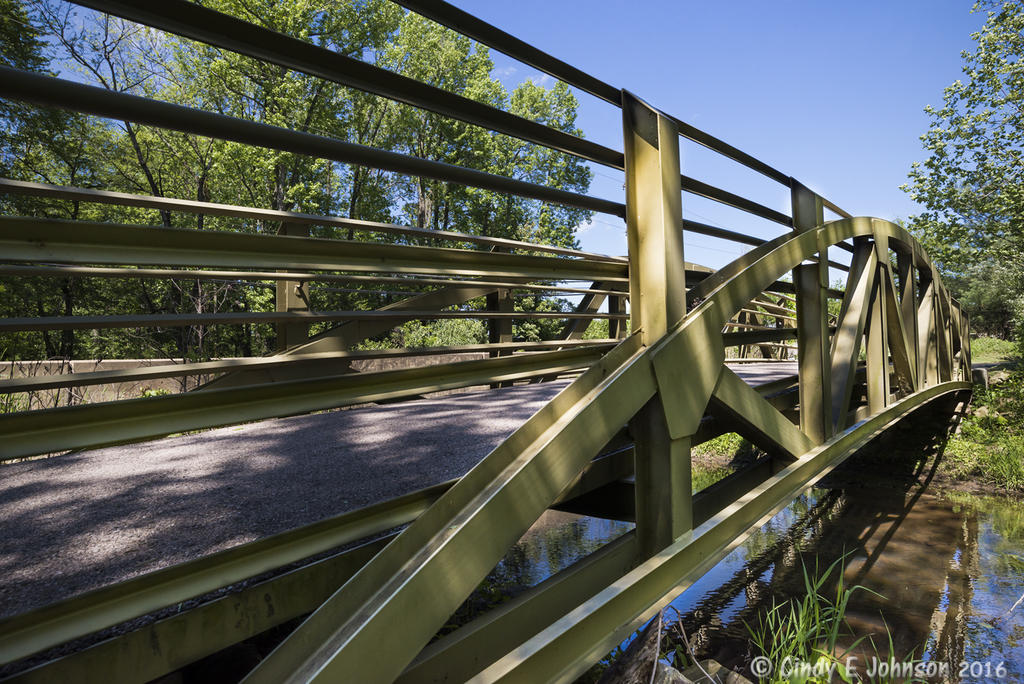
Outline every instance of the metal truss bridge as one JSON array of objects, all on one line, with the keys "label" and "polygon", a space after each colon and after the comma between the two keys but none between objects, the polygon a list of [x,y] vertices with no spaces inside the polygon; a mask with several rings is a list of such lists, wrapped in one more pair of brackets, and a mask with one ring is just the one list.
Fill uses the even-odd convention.
[{"label": "metal truss bridge", "polygon": [[[239,231],[207,231],[23,216],[0,216],[0,276],[57,278],[220,279],[277,283],[275,311],[15,317],[0,319],[0,333],[272,323],[281,350],[272,356],[10,376],[0,381],[0,392],[10,396],[192,376],[213,378],[187,393],[24,410],[0,415],[0,459],[6,462],[0,500],[31,489],[49,516],[75,505],[73,482],[64,478],[57,493],[57,472],[89,478],[107,459],[152,456],[158,436],[245,424],[246,436],[283,423],[259,421],[373,403],[378,406],[316,415],[266,449],[287,450],[300,435],[343,445],[347,426],[362,438],[390,435],[399,451],[415,445],[437,461],[453,451],[418,433],[418,419],[456,436],[486,406],[507,406],[511,435],[481,427],[473,439],[490,450],[454,476],[428,470],[412,492],[381,487],[379,499],[315,522],[282,517],[291,528],[135,576],[130,571],[86,592],[57,592],[0,621],[0,665],[10,681],[149,681],[285,623],[304,618],[247,676],[246,682],[572,681],[818,478],[917,409],[946,395],[971,391],[968,320],[918,243],[904,228],[883,219],[851,216],[783,172],[439,0],[396,0],[400,4],[622,109],[622,152],[183,0],[149,3],[79,0],[78,4],[308,75],[390,99],[625,172],[625,197],[614,201],[4,67],[0,69],[0,96],[8,99],[503,193],[625,218],[629,257],[607,256],[507,239],[324,216],[1,179],[4,194],[236,219]],[[635,529],[470,623],[435,639],[452,614],[543,512],[552,507],[635,522]],[[680,138],[703,146],[790,189],[792,210],[785,214],[686,175],[680,167]],[[490,343],[425,349],[359,350],[359,344],[406,321],[472,317],[489,321]],[[691,447],[735,431],[768,456],[692,495]],[[768,240],[688,220],[683,199],[696,194],[781,226],[780,235]],[[340,283],[407,292],[393,304],[373,310],[309,310],[308,288]],[[684,261],[684,230],[746,245],[746,254],[715,271]],[[516,312],[513,298],[524,291],[581,296],[574,311]],[[511,322],[545,317],[565,321],[558,340],[515,341]],[[244,434],[222,429],[189,437],[209,459],[223,458]],[[257,511],[289,490],[280,508],[303,508],[303,496],[283,479],[243,505]],[[25,552],[43,543],[30,526],[15,531],[7,515],[3,535]],[[310,237],[310,228],[327,226],[373,234],[373,242]],[[608,319],[608,339],[583,339],[590,320]],[[435,422],[460,401],[470,405],[447,424]],[[254,221],[277,227],[275,235],[242,231]],[[829,272],[844,271],[845,288],[832,289]],[[340,475],[323,487],[344,487],[344,456]],[[245,468],[242,453],[224,467]],[[484,297],[487,310],[464,305]],[[332,324],[310,336],[312,323]]]}]

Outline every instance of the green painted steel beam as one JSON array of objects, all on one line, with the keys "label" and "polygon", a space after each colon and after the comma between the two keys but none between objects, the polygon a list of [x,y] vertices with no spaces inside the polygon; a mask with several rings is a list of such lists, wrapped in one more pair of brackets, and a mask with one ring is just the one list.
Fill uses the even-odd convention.
[{"label": "green painted steel beam", "polygon": [[345,678],[356,681],[393,680],[509,548],[639,408],[656,391],[635,333],[583,374],[468,473],[463,479],[355,576],[248,675],[247,682],[330,680]]},{"label": "green painted steel beam", "polygon": [[[600,291],[606,288],[604,283],[594,282],[594,291],[586,293],[574,310],[578,313],[597,313],[608,297]],[[575,318],[567,321],[558,335],[558,339],[569,340],[581,340],[590,324],[583,321],[587,319]],[[610,317],[615,317],[617,312],[609,311]],[[629,318],[622,312],[623,319]]]},{"label": "green painted steel beam", "polygon": [[855,428],[843,432],[770,478],[703,525],[693,534],[684,535],[671,546],[617,580],[592,599],[582,604],[469,680],[473,682],[571,682],[585,670],[736,547],[750,534],[819,477],[914,410],[942,396],[972,389],[968,382],[949,382],[923,391],[899,401]]},{"label": "green painted steel beam", "polygon": [[613,167],[622,168],[622,154],[591,141],[549,127],[471,99],[325,48],[183,0],[162,0],[159,4],[124,2],[113,0],[75,0],[75,3],[146,25],[336,83],[395,100],[410,105]]},{"label": "green painted steel beam", "polygon": [[[798,332],[800,393],[800,427],[813,443],[819,444],[832,435],[831,406],[826,397],[831,397],[830,330],[828,324],[827,290],[829,285],[828,245],[819,239],[816,264],[800,264],[792,270],[796,294],[797,328]],[[824,205],[821,197],[793,178],[791,182],[791,201],[795,230],[802,232],[813,230],[824,224]]]},{"label": "green painted steel beam", "polygon": [[[470,300],[491,295],[496,290],[490,287],[471,285],[450,285],[434,291],[416,294],[378,309],[396,317],[383,317],[379,319],[358,318],[344,321],[309,338],[304,342],[285,350],[282,355],[295,356],[325,352],[349,350],[369,338],[389,331],[399,324],[416,318],[408,315],[416,310],[452,310]],[[297,380],[315,376],[315,369],[293,367],[282,370],[268,369],[260,371],[245,370],[228,374],[203,385],[200,390],[288,380]]]},{"label": "green painted steel beam", "polygon": [[[146,268],[48,265],[43,266],[0,263],[0,274],[18,277],[75,277],[181,279],[262,281],[284,279],[314,282],[330,282],[384,284],[407,287],[468,285],[492,288],[506,287],[518,291],[526,291],[583,294],[625,295],[625,290],[584,288],[580,287],[472,279],[436,278],[364,275],[312,272],[229,270],[156,269]],[[405,294],[416,294],[411,290]]]},{"label": "green painted steel beam", "polygon": [[681,179],[682,190],[712,200],[757,216],[790,227],[794,225],[791,217],[781,212],[769,208],[756,202],[682,174]]},{"label": "green painted steel beam", "polygon": [[0,96],[45,107],[55,107],[187,133],[303,155],[448,182],[621,216],[626,212],[620,203],[561,190],[445,163],[418,158],[313,134],[278,127],[118,92],[37,73],[0,66]]},{"label": "green painted steel beam", "polygon": [[132,382],[161,378],[208,374],[246,369],[274,369],[297,365],[315,366],[317,375],[342,374],[350,361],[357,360],[400,358],[413,358],[454,354],[478,353],[498,349],[509,351],[536,351],[585,346],[608,349],[619,342],[613,339],[593,339],[589,340],[559,340],[547,342],[514,342],[496,345],[490,344],[457,345],[421,348],[346,350],[295,355],[278,355],[263,357],[222,359],[214,361],[151,366],[120,370],[81,372],[0,379],[0,393],[27,392],[61,388]]},{"label": "green painted steel beam", "polygon": [[611,318],[628,319],[628,314],[615,314],[571,311],[565,312],[492,312],[477,310],[459,310],[429,311],[376,309],[370,310],[304,312],[298,311],[194,313],[182,314],[96,315],[10,318],[0,319],[0,333],[20,331],[165,327],[179,327],[202,325],[254,323],[303,323],[365,320],[369,321],[384,320],[389,321],[451,319],[496,319],[519,320],[544,319],[577,319],[590,320]]},{"label": "green painted steel beam", "polygon": [[580,603],[590,598],[635,566],[637,555],[636,533],[630,531],[507,603],[490,611],[483,617],[432,643],[421,652],[410,666],[395,680],[396,684],[410,684],[464,681]]},{"label": "green painted steel beam", "polygon": [[812,448],[813,442],[786,418],[782,413],[768,402],[729,368],[723,368],[712,395],[712,412],[724,412],[732,422],[741,425],[739,433],[768,453],[787,455],[792,458],[798,458]]},{"label": "green painted steel beam", "polygon": [[[684,255],[680,176],[679,132],[674,122],[630,93],[623,90],[622,97],[627,213],[626,220],[629,251],[631,256],[630,277],[631,329],[638,332],[646,345],[654,344],[686,314]],[[644,404],[629,423],[635,439],[635,476],[637,483],[635,502],[638,548],[641,557],[648,557],[692,526],[690,441],[671,433],[660,395]]]},{"label": "green painted steel beam", "polygon": [[625,282],[628,278],[626,265],[608,262],[465,250],[298,237],[221,232],[24,217],[0,217],[0,248],[5,261],[60,262],[75,264],[118,264],[202,267],[340,270],[386,273],[421,273],[450,276],[454,274],[560,280],[565,279],[603,280]]},{"label": "green painted steel beam", "polygon": [[683,218],[683,230],[695,233],[748,245],[757,246],[763,244],[766,240],[756,237],[703,223]]},{"label": "green painted steel beam", "polygon": [[496,27],[442,0],[395,0],[396,3],[474,40],[497,50],[556,78],[617,106],[620,102],[620,90],[616,88]]},{"label": "green painted steel beam", "polygon": [[277,222],[313,226],[328,226],[344,229],[416,237],[432,241],[440,240],[496,247],[509,251],[516,249],[529,252],[536,252],[622,263],[628,263],[628,259],[553,246],[508,239],[382,223],[356,219],[222,204],[216,203],[56,185],[0,178],[0,192],[44,198],[142,208],[253,220],[272,224]]},{"label": "green painted steel beam", "polygon": [[414,396],[424,393],[562,373],[587,368],[600,359],[602,350],[582,348],[460,362],[444,365],[316,378],[171,395],[55,408],[0,415],[0,461],[65,450],[130,442],[190,430],[216,427],[265,418],[286,416],[348,405]]},{"label": "green painted steel beam", "polygon": [[4,680],[5,684],[50,684],[54,682],[73,682],[77,684],[144,683],[168,675],[197,661],[311,611],[394,537],[394,532],[381,538],[290,571],[272,579],[260,582],[186,610],[41,664]]},{"label": "green painted steel beam", "polygon": [[853,377],[856,372],[859,353],[870,307],[869,297],[872,291],[877,269],[877,258],[873,248],[863,262],[862,268],[856,273],[851,270],[851,280],[847,287],[847,297],[843,303],[843,311],[837,331],[832,340],[831,354],[832,364],[831,372],[832,392],[830,401],[833,427],[833,431],[846,427],[839,424],[839,420],[846,415],[853,387]]}]

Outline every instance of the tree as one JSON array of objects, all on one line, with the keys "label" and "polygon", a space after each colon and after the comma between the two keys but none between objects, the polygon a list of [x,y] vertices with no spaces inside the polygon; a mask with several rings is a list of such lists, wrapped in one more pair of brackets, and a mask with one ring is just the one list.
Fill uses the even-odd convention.
[{"label": "tree", "polygon": [[[380,65],[399,73],[572,134],[583,135],[575,124],[578,102],[565,84],[559,83],[549,90],[527,80],[510,94],[491,76],[494,66],[487,47],[411,12],[403,18],[397,33],[381,57]],[[579,158],[410,107],[397,105],[393,125],[395,147],[415,156],[449,163],[566,190],[586,193],[593,173]],[[401,220],[418,226],[576,247],[575,226],[587,220],[591,212],[554,206],[476,188],[449,185],[428,179],[410,178],[396,181],[399,202],[404,201]]]},{"label": "tree", "polygon": [[[93,141],[100,130],[86,116],[61,110],[35,108],[18,102],[0,101],[0,175],[49,183],[91,187],[96,185]],[[8,278],[0,282],[0,304],[15,315],[72,315],[83,294],[83,284],[76,279]],[[23,70],[49,72],[50,59],[43,33],[24,4],[15,0],[0,0],[0,63]],[[73,358],[79,351],[74,330],[65,330],[58,333],[44,331],[39,335],[17,334],[0,344],[0,353],[29,353],[36,356]],[[74,220],[81,217],[81,207],[78,202],[46,203],[34,198],[14,195],[0,198],[0,213],[38,214]]]},{"label": "tree", "polygon": [[[471,168],[578,192],[587,192],[591,171],[580,159],[383,98],[57,0],[0,0],[0,60],[15,67],[69,76],[108,89]],[[331,215],[575,246],[574,227],[588,218],[588,212],[451,184],[120,121],[0,102],[0,174],[17,179],[210,202]],[[207,0],[203,5],[345,55],[374,64],[577,135],[575,97],[563,83],[548,89],[528,82],[509,93],[491,74],[494,66],[485,47],[385,0]],[[242,311],[273,309],[273,287],[270,283],[169,278],[40,278],[0,278],[0,305],[19,316]],[[265,324],[226,326],[24,334],[0,338],[0,354],[23,359],[47,356],[203,358],[260,354],[275,348],[275,328]],[[278,222],[0,195],[2,213],[196,229],[275,233]],[[355,283],[348,287],[310,287],[312,310],[374,309],[398,296]],[[402,340],[477,340],[483,323],[464,326],[428,320],[417,329],[395,331]],[[372,239],[429,244],[434,240],[313,226],[314,237],[356,240]],[[527,298],[519,306],[558,311],[565,302]],[[549,336],[557,326],[553,321],[520,332],[530,338]]]},{"label": "tree", "polygon": [[978,330],[1002,335],[1014,325],[1024,326],[1024,91],[1024,0],[998,2],[987,0],[975,5],[974,11],[988,11],[983,29],[971,35],[977,44],[973,52],[964,52],[963,78],[945,89],[943,107],[924,109],[932,117],[932,126],[921,138],[930,157],[922,163],[915,163],[909,175],[911,182],[902,188],[926,209],[909,220],[909,227],[918,235],[939,267],[949,275],[955,293],[964,298]]}]

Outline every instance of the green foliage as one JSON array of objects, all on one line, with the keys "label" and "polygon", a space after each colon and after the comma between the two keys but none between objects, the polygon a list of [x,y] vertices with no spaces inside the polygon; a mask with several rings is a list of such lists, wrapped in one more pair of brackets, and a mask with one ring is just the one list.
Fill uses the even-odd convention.
[{"label": "green foliage", "polygon": [[1018,262],[1006,263],[986,259],[979,254],[979,263],[965,265],[961,271],[944,275],[943,281],[969,313],[972,331],[1005,339],[1014,338],[1021,339],[1014,329],[1024,325],[1024,271]]},{"label": "green foliage", "polygon": [[[578,192],[587,192],[592,174],[577,158],[296,72],[53,0],[0,0],[0,62],[23,69],[76,74],[76,78],[102,87],[372,147],[387,149]],[[272,209],[306,211],[576,247],[575,228],[590,212],[550,206],[531,200],[118,121],[0,102],[0,175],[23,180]],[[327,4],[296,0],[211,0],[203,5],[577,135],[575,95],[562,83],[549,88],[527,81],[510,92],[491,74],[494,66],[487,48],[385,0],[342,0]],[[0,308],[12,316],[273,311],[274,287],[268,282],[0,277]],[[184,358],[189,360],[266,354],[276,348],[275,326],[249,324],[169,329],[33,332],[3,335],[4,358]],[[277,233],[278,223],[0,195],[0,213],[210,230]],[[423,346],[485,342],[485,322],[437,321],[404,325],[375,344]],[[394,302],[391,295],[353,288],[311,287],[312,310],[368,309]],[[549,339],[561,328],[559,320],[516,325],[517,339]],[[313,226],[312,236],[353,240],[389,239],[363,231]],[[521,311],[562,311],[564,300],[524,298]],[[434,244],[434,240],[391,238],[401,242]],[[310,328],[313,335],[329,327],[321,323]]]},{"label": "green foliage", "polygon": [[[745,623],[752,643],[763,657],[768,658],[772,665],[772,677],[761,681],[796,683],[833,681],[830,677],[781,676],[784,663],[798,662],[820,666],[824,670],[830,667],[843,682],[856,681],[856,674],[846,670],[845,658],[865,637],[856,639],[844,649],[839,648],[841,640],[852,637],[853,633],[845,616],[850,599],[856,591],[871,591],[862,586],[846,587],[843,580],[843,558],[839,558],[823,571],[816,567],[813,572],[803,565],[804,593],[802,597],[779,603],[773,601],[772,607],[761,616],[756,627]],[[826,587],[830,582],[834,582],[834,590],[830,593]]]},{"label": "green foliage", "polygon": [[395,340],[399,346],[415,348],[422,347],[465,345],[483,343],[487,341],[487,327],[485,322],[481,320],[455,319],[443,319],[429,322],[411,321],[404,324],[396,331]]},{"label": "green foliage", "polygon": [[980,336],[971,340],[971,357],[973,363],[988,363],[1008,361],[1018,354],[1018,345],[1013,341],[986,336]]},{"label": "green foliage", "polygon": [[711,459],[716,462],[739,460],[755,460],[761,453],[754,445],[735,432],[723,434],[693,447],[692,452],[695,457],[703,457]]},{"label": "green foliage", "polygon": [[608,339],[610,335],[609,330],[609,321],[606,319],[594,319],[589,324],[583,335],[583,339]]},{"label": "green foliage", "polygon": [[386,334],[373,339],[365,340],[355,348],[363,350],[401,348],[417,348],[479,344],[487,342],[488,334],[486,321],[474,319],[442,319],[423,321],[407,321]]},{"label": "green foliage", "polygon": [[1024,184],[1020,175],[1024,169],[1024,111],[1019,104],[1024,96],[1024,72],[1020,67],[1024,53],[1024,0],[997,1],[979,1],[974,10],[989,12],[982,30],[972,35],[977,44],[973,52],[964,52],[963,78],[945,89],[943,107],[926,107],[933,125],[921,138],[930,157],[923,163],[915,163],[910,173],[911,182],[902,187],[926,209],[908,222],[942,270],[951,277],[951,290],[967,304],[975,330],[1005,337],[1017,326],[1024,326],[1024,204]]},{"label": "green foliage", "polygon": [[989,391],[977,388],[968,414],[962,422],[959,434],[950,439],[946,446],[942,462],[943,473],[955,478],[976,478],[988,483],[1011,490],[1024,491],[1024,370],[1016,369],[1002,382],[991,385]]},{"label": "green foliage", "polygon": [[[556,338],[563,328],[563,322],[557,319],[548,318],[546,319],[537,319],[519,322],[513,325],[513,336],[516,341],[542,341]],[[568,301],[558,298],[547,298],[532,295],[516,299],[515,311],[534,312],[566,312],[572,309]]]}]

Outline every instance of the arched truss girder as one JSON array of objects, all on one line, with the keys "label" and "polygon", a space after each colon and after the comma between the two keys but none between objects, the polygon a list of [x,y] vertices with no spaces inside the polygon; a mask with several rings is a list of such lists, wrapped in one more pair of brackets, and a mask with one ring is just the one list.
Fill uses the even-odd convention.
[{"label": "arched truss girder", "polygon": [[[910,411],[943,395],[970,389],[965,316],[946,292],[920,246],[902,227],[877,219],[853,217],[773,240],[725,267],[690,294],[696,306],[662,338],[644,347],[637,332],[605,356],[504,442],[359,571],[251,673],[247,681],[419,681],[430,658],[414,659],[456,608],[522,534],[580,474],[595,454],[653,399],[659,398],[676,455],[685,455],[705,413],[723,406],[745,433],[773,446],[791,462],[696,530],[688,529],[655,553],[633,555],[639,565],[623,575],[608,577],[609,568],[621,566],[623,554],[610,552],[581,571],[597,592],[533,632],[536,620],[522,619],[518,632],[530,635],[514,648],[494,654],[453,646],[448,674],[473,675],[480,681],[567,681],[608,650],[684,581],[699,576],[739,543],[744,534],[786,504],[798,492]],[[722,327],[737,311],[782,276],[836,243],[853,238],[856,249],[847,294],[830,353],[834,422],[827,440],[817,443],[726,367]],[[921,291],[912,309],[904,308],[893,278],[889,249],[911,260]],[[862,338],[866,337],[868,406],[851,413],[850,400]],[[664,515],[693,519],[689,490],[674,492],[673,508]],[[905,310],[916,315],[918,336],[909,338]],[[618,546],[643,545],[643,529]],[[890,387],[889,356],[897,386]]]}]

